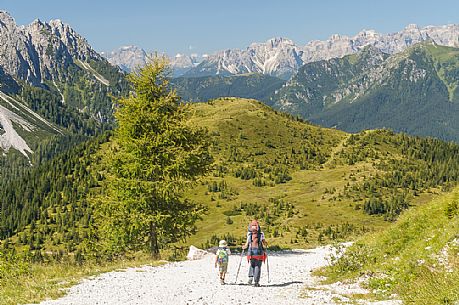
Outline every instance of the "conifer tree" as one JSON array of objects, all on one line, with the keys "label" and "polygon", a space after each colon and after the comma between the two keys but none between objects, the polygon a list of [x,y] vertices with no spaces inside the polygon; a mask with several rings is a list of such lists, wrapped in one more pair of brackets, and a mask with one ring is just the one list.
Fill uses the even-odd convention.
[{"label": "conifer tree", "polygon": [[101,235],[113,253],[121,253],[129,249],[147,249],[154,256],[158,255],[160,249],[167,243],[182,240],[194,232],[196,222],[203,210],[203,206],[182,198],[183,191],[195,183],[197,179],[208,171],[212,160],[208,149],[207,132],[189,125],[187,121],[187,106],[182,104],[175,91],[170,89],[168,61],[164,58],[155,56],[149,64],[129,75],[133,91],[129,97],[118,100],[118,107],[115,113],[118,125],[115,130],[109,151],[105,156],[105,162],[107,169],[103,192],[97,207],[100,223]]}]

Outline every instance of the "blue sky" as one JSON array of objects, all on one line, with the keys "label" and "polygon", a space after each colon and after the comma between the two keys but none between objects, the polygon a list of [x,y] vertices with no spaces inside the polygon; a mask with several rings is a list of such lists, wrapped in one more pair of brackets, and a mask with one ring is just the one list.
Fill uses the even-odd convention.
[{"label": "blue sky", "polygon": [[97,51],[109,51],[122,45],[137,45],[147,50],[163,52],[173,55],[179,52],[189,54],[193,53],[202,54],[229,48],[244,48],[252,42],[261,42],[273,37],[286,37],[303,46],[309,41],[326,39],[335,33],[346,35],[354,35],[362,29],[372,29],[384,33],[396,32],[404,28],[407,24],[415,23],[421,26],[459,23],[459,1],[455,0],[418,1],[406,0],[328,0],[314,1],[230,0],[226,1],[210,0],[181,1],[175,0],[150,1],[144,0],[116,1],[98,0],[0,0],[0,9],[5,10],[12,14],[18,24],[27,24],[38,18],[44,21],[58,18],[69,24],[78,32],[84,36]]}]

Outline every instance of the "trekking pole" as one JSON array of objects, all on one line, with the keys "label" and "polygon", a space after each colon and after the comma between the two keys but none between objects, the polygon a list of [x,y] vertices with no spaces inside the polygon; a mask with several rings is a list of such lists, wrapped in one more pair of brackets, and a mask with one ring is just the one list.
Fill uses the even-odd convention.
[{"label": "trekking pole", "polygon": [[268,279],[268,283],[270,283],[270,279],[269,266],[269,262],[268,257],[269,259],[268,252],[266,249],[266,259],[267,271]]},{"label": "trekking pole", "polygon": [[236,285],[238,276],[240,270],[242,259],[244,253],[244,249],[242,249],[240,260],[236,276],[235,283]]}]

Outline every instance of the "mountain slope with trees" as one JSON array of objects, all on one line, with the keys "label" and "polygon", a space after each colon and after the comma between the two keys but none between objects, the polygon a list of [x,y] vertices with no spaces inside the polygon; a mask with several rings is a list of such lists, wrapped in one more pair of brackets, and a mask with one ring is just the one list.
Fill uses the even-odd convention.
[{"label": "mountain slope with trees", "polygon": [[197,235],[192,237],[190,241],[198,245],[209,238],[209,231],[215,232],[215,236],[208,240],[210,246],[220,237],[224,236],[236,243],[239,239],[240,230],[251,217],[258,217],[265,225],[266,233],[273,243],[288,247],[306,245],[310,246],[333,240],[360,234],[365,231],[374,230],[385,226],[385,221],[395,220],[404,209],[428,201],[435,193],[448,190],[458,182],[456,161],[459,157],[458,145],[433,139],[413,137],[384,130],[369,131],[351,135],[335,130],[321,128],[301,121],[285,114],[277,113],[255,101],[236,99],[221,99],[205,104],[194,104],[195,111],[194,120],[198,126],[206,126],[211,134],[213,145],[212,152],[216,161],[214,173],[189,194],[192,198],[206,203],[209,209],[208,215],[198,227]]},{"label": "mountain slope with trees", "polygon": [[174,78],[171,83],[181,98],[187,101],[198,102],[202,102],[224,96],[229,97],[233,97],[250,98],[262,101],[267,101],[271,95],[283,85],[285,81],[279,78],[267,75],[256,73],[243,74],[232,76],[215,76],[193,77],[184,77]]},{"label": "mountain slope with trees", "polygon": [[[5,137],[8,143],[1,146],[5,150],[10,147],[9,154],[14,154],[15,148],[28,146],[28,158],[42,141],[47,141],[52,136],[59,136],[63,134],[94,135],[113,127],[114,122],[111,96],[124,96],[127,92],[128,86],[124,74],[117,68],[112,66],[91,47],[86,40],[68,25],[59,20],[44,22],[37,20],[26,26],[19,26],[8,13],[0,11],[0,39],[3,47],[0,51],[0,105],[5,119],[1,121],[2,129],[9,128],[9,134]],[[1,160],[5,163],[21,163],[13,161],[14,155]],[[24,124],[17,124],[22,120],[33,124],[26,128]],[[10,145],[16,143],[22,139],[22,145]],[[15,121],[12,125],[7,122],[11,120]],[[8,135],[14,133],[14,138]]]},{"label": "mountain slope with trees", "polygon": [[390,55],[373,46],[366,46],[357,53],[339,58],[317,61],[305,64],[286,83],[278,82],[273,78],[256,74],[198,77],[183,77],[175,79],[173,83],[180,94],[190,101],[204,101],[214,98],[232,96],[258,99],[275,108],[303,118],[325,127],[332,127],[351,132],[357,132],[367,129],[389,128],[395,131],[415,135],[435,137],[447,141],[459,141],[458,76],[459,53],[457,48],[442,46],[428,40],[398,53]]},{"label": "mountain slope with trees", "polygon": [[[231,246],[239,245],[244,237],[247,221],[255,216],[259,219],[271,246],[286,248],[310,247],[335,241],[350,240],[367,232],[378,231],[386,227],[407,208],[426,205],[441,192],[448,192],[458,181],[459,148],[456,144],[398,134],[385,130],[367,131],[352,135],[338,130],[321,128],[284,113],[277,112],[255,100],[229,98],[202,103],[188,104],[183,114],[188,118],[186,126],[208,129],[208,135],[200,137],[210,143],[210,155],[215,159],[211,174],[197,180],[197,184],[182,195],[171,193],[164,202],[165,206],[184,199],[185,206],[197,208],[179,229],[183,233],[175,234],[170,221],[176,222],[173,217],[163,213],[161,238],[157,250],[173,259],[181,256],[181,246],[194,245],[211,248],[221,238],[226,238]],[[128,154],[117,155],[121,150],[115,142],[108,142],[109,135],[102,135],[77,146],[68,145],[66,150],[46,158],[52,158],[1,185],[1,205],[2,263],[21,277],[36,262],[72,262],[83,264],[128,256],[135,251],[150,248],[150,243],[141,242],[142,236],[148,240],[148,217],[125,218],[127,209],[135,209],[145,185],[162,185],[179,177],[162,178],[135,183],[138,170],[149,168],[127,160],[145,155],[143,148],[125,160]],[[135,128],[128,132],[140,133],[138,143],[145,143],[141,131],[150,124],[137,124],[144,118],[140,115],[129,119]],[[47,154],[51,147],[67,147],[50,142],[39,154]],[[109,237],[104,235],[104,228],[119,226]],[[107,210],[106,205],[113,201],[109,198],[123,199]],[[146,198],[155,195],[148,186]],[[149,207],[145,204],[139,206],[139,212]],[[184,179],[195,180],[192,173]],[[168,96],[160,99],[167,105]],[[165,152],[172,146],[167,145]]]},{"label": "mountain slope with trees", "polygon": [[[440,46],[430,42],[414,46],[401,53],[390,56],[384,55],[365,57],[368,51],[338,59],[308,64],[301,68],[293,78],[271,98],[271,106],[295,114],[299,114],[315,123],[352,132],[357,132],[364,129],[387,128],[416,135],[431,136],[446,140],[459,141],[458,126],[459,105],[457,99],[458,49]],[[367,64],[363,69],[358,69],[362,62]]]}]

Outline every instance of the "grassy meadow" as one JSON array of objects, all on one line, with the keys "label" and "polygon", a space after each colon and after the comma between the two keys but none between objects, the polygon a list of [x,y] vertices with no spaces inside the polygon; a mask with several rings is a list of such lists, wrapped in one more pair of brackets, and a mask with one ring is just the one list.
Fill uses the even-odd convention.
[{"label": "grassy meadow", "polygon": [[[192,190],[186,194],[187,198],[203,203],[208,209],[207,213],[199,223],[197,232],[185,243],[203,247],[215,246],[218,239],[225,237],[235,245],[242,242],[248,221],[254,217],[258,217],[271,245],[287,248],[307,248],[340,240],[350,240],[367,232],[377,231],[390,225],[381,215],[370,215],[362,210],[365,194],[360,198],[349,195],[349,186],[361,184],[384,172],[375,164],[384,159],[404,159],[398,148],[391,143],[371,144],[380,155],[365,156],[356,162],[347,162],[346,157],[353,154],[357,147],[350,144],[350,135],[341,131],[319,127],[275,111],[254,100],[228,98],[190,105],[192,113],[191,123],[208,129],[213,145],[212,152],[215,158],[215,167],[213,173],[204,179]],[[440,191],[435,188],[429,188],[410,197],[410,205],[417,205],[428,201]],[[287,178],[278,180],[275,172],[285,171]],[[373,133],[369,131],[362,136]]]}]

